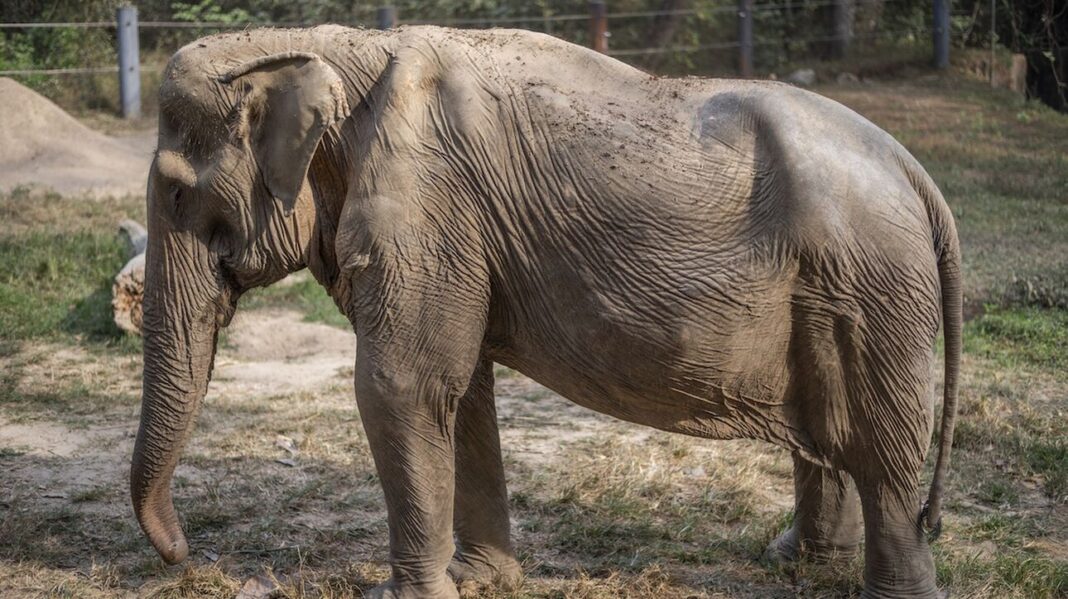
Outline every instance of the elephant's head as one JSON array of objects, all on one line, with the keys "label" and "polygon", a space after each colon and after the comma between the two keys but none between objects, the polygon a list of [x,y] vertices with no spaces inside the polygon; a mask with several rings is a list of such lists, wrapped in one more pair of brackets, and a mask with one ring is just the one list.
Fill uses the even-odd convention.
[{"label": "elephant's head", "polygon": [[[149,176],[147,196],[149,232],[144,295],[144,380],[141,421],[132,460],[131,497],[138,521],[158,552],[169,564],[184,560],[189,550],[171,500],[170,480],[211,374],[218,330],[229,322],[241,291],[272,282],[305,265],[315,212],[306,181],[310,163],[325,132],[348,113],[342,81],[331,67],[314,54],[294,52],[240,56],[195,43],[179,52],[168,65],[160,92],[159,145]],[[246,44],[242,54],[253,53],[254,44]]]}]

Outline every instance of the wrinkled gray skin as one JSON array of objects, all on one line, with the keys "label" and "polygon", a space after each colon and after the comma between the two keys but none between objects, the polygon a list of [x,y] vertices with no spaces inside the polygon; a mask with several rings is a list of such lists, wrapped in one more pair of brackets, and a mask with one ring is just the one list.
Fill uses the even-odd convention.
[{"label": "wrinkled gray skin", "polygon": [[[933,563],[919,520],[919,476],[933,427],[930,351],[944,312],[947,343],[947,413],[952,414],[960,331],[959,254],[953,219],[936,188],[914,158],[882,131],[837,103],[778,83],[654,78],[599,54],[543,35],[516,31],[464,32],[422,27],[382,32],[323,27],[309,30],[258,30],[207,38],[183,48],[168,65],[160,94],[159,150],[148,181],[149,240],[144,308],[144,397],[131,475],[132,502],[144,531],[167,562],[180,562],[189,552],[169,495],[170,479],[210,376],[217,332],[229,321],[240,293],[307,266],[349,317],[357,334],[356,397],[388,503],[392,576],[372,597],[456,598],[454,578],[516,586],[522,576],[512,547],[493,396],[492,361],[508,365],[582,405],[630,421],[703,438],[762,438],[794,452],[797,476],[797,523],[769,547],[769,556],[790,560],[803,549],[819,554],[854,552],[864,523],[867,597],[934,597]],[[947,455],[943,450],[932,498],[937,515]]]}]

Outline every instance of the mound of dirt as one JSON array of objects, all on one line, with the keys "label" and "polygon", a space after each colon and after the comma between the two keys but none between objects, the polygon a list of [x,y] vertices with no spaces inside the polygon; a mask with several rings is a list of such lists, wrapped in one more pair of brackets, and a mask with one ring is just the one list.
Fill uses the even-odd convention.
[{"label": "mound of dirt", "polygon": [[49,189],[64,195],[118,196],[144,194],[154,135],[149,132],[124,138],[113,138],[88,128],[43,96],[9,78],[0,78],[0,191],[20,186]]}]

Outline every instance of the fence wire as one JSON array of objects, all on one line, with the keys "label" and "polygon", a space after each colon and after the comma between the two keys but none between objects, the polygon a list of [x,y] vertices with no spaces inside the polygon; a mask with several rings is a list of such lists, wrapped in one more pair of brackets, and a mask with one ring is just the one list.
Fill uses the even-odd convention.
[{"label": "fence wire", "polygon": [[[500,25],[528,25],[590,21],[591,14],[556,15],[412,20],[398,19],[398,25],[476,26],[489,27]],[[156,30],[238,30],[256,27],[312,27],[322,23],[249,21],[231,23],[199,21],[143,21],[138,23],[138,28]],[[615,57],[633,57],[672,54],[691,54],[703,51],[739,49],[742,45],[739,41],[700,44],[633,48],[608,49],[605,54]],[[607,21],[627,19],[651,19],[663,17],[709,17],[726,14],[743,14],[738,5],[725,5],[711,8],[638,11],[610,13],[604,15]],[[0,71],[0,76],[62,75],[92,75],[119,72],[116,65],[73,68],[12,69]],[[112,21],[92,21],[88,22],[38,22],[0,23],[0,30],[59,28],[88,29],[92,28],[115,29],[118,25]],[[749,9],[752,15],[774,11],[807,10],[836,6],[836,0],[825,0],[820,2],[796,3],[767,2],[755,4]],[[760,38],[758,33],[752,45],[756,47],[779,46],[785,41],[796,44],[811,44],[837,41],[843,39],[840,35],[768,40]],[[879,31],[851,35],[848,39],[853,40],[906,35],[924,35],[934,33],[931,28],[912,28],[893,31]],[[340,24],[364,27],[374,25],[370,19]],[[141,65],[141,71],[152,72],[162,70],[164,65]],[[900,3],[908,0],[884,0],[884,4]]]},{"label": "fence wire", "polygon": [[79,75],[109,73],[118,73],[119,69],[117,65],[113,66],[70,68],[44,69],[26,69],[0,70],[0,76],[10,76],[51,75]]}]

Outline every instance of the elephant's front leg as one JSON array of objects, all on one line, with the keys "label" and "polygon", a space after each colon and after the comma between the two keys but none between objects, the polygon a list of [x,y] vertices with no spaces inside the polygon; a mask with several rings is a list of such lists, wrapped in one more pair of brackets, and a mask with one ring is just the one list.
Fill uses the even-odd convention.
[{"label": "elephant's front leg", "polygon": [[[357,331],[356,392],[358,406],[385,496],[390,534],[391,580],[367,595],[376,599],[455,599],[459,591],[446,572],[454,553],[453,532],[457,411],[478,366],[488,306],[488,284],[482,271],[458,272],[452,269],[465,262],[442,262],[436,253],[419,253],[420,244],[405,244],[400,248],[380,244],[374,253],[380,257],[353,277],[350,314]],[[404,222],[376,217],[374,223],[400,227]]]},{"label": "elephant's front leg", "polygon": [[392,579],[366,595],[376,599],[453,599],[459,596],[456,587],[446,573],[453,551],[452,531],[454,476],[454,434],[455,412],[449,404],[446,389],[410,372],[399,371],[387,365],[364,362],[357,369],[357,401],[369,443],[384,491],[388,514]]},{"label": "elephant's front leg", "polygon": [[454,526],[459,546],[449,568],[450,575],[459,582],[472,581],[481,585],[494,585],[506,590],[514,590],[521,584],[522,573],[511,542],[507,492],[502,462],[493,388],[493,362],[482,358],[459,405],[456,424],[456,488]]}]

